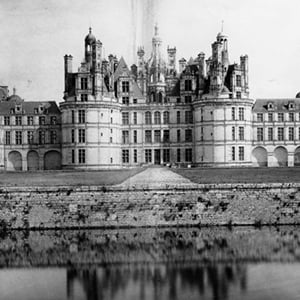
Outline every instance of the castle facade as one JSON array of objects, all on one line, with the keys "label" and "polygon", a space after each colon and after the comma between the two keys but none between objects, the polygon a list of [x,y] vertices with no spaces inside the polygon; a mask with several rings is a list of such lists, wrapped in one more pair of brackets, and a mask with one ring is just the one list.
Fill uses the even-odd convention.
[{"label": "castle facade", "polygon": [[1,87],[0,116],[0,168],[7,170],[69,169],[94,169],[128,167],[153,164],[204,167],[285,166],[295,166],[300,164],[300,93],[293,99],[259,99],[255,101],[249,97],[248,56],[241,56],[238,64],[229,64],[228,37],[223,33],[219,33],[212,45],[212,54],[207,60],[202,52],[187,61],[183,58],[179,60],[179,71],[176,67],[176,48],[168,47],[165,60],[161,48],[162,42],[156,25],[152,42],[152,51],[148,58],[142,46],[137,52],[137,64],[129,68],[123,57],[119,59],[112,54],[106,59],[103,55],[102,44],[92,33],[91,28],[84,40],[84,59],[77,71],[73,72],[72,55],[64,55],[65,75],[64,100],[58,108],[55,102],[26,102],[16,95],[8,96],[7,87]]}]

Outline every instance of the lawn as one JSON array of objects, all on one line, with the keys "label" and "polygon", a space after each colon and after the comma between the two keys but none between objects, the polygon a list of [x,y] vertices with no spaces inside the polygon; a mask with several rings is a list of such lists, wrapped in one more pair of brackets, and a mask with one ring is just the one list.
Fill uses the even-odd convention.
[{"label": "lawn", "polygon": [[209,169],[209,168],[176,169],[172,169],[172,171],[185,177],[196,183],[258,183],[273,182],[275,183],[280,182],[284,183],[293,182],[300,182],[300,168],[295,167],[293,168],[213,168]]},{"label": "lawn", "polygon": [[144,170],[143,168],[137,168],[133,169],[106,170],[96,171],[50,171],[28,172],[6,172],[0,173],[0,186],[55,186],[68,185],[72,186],[87,185],[94,185],[98,186],[119,184],[130,177]]}]

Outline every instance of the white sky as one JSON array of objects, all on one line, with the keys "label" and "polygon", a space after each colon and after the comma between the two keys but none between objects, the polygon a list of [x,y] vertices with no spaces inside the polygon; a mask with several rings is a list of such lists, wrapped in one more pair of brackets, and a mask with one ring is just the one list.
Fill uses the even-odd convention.
[{"label": "white sky", "polygon": [[[132,64],[132,47],[134,40],[132,27],[131,0],[0,0],[0,84],[9,86],[10,90],[15,86],[19,95],[27,100],[51,100],[62,101],[64,81],[63,56],[71,53],[74,58],[73,71],[77,69],[83,57],[83,42],[90,24],[96,37],[102,41],[106,55],[111,53],[124,57],[128,64]],[[238,62],[241,54],[249,54],[250,88],[250,95],[254,98],[294,97],[300,89],[300,20],[299,16],[300,0],[154,0],[158,8],[156,20],[159,25],[164,52],[168,45],[177,47],[177,59],[195,57],[203,50],[209,58],[211,51],[211,45],[221,28],[221,21],[224,20],[224,31],[229,37],[229,53],[231,63]],[[137,0],[145,4],[147,0]]]}]

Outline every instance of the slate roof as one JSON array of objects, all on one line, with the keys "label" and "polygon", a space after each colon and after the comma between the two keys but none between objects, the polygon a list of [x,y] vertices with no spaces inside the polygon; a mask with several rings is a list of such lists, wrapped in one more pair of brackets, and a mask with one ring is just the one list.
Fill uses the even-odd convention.
[{"label": "slate roof", "polygon": [[23,101],[21,102],[13,100],[9,100],[11,101],[1,101],[0,104],[0,113],[1,115],[5,115],[10,114],[11,110],[11,109],[16,107],[16,105],[20,105],[22,109],[22,114],[31,115],[36,114],[34,110],[36,108],[40,108],[38,107],[43,106],[44,108],[43,114],[60,114],[60,111],[55,101]]},{"label": "slate roof", "polygon": [[[256,112],[278,111],[284,112],[291,111],[291,109],[289,109],[289,103],[294,103],[296,107],[292,110],[300,110],[300,99],[296,98],[287,99],[289,98],[285,99],[257,99],[253,107],[253,111]],[[272,103],[274,107],[273,109],[268,109],[268,103]]]}]

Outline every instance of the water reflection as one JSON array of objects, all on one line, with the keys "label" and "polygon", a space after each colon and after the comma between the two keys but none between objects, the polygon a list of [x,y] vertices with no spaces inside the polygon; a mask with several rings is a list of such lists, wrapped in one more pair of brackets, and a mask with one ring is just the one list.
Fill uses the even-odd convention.
[{"label": "water reflection", "polygon": [[230,229],[220,228],[152,229],[108,230],[76,231],[12,232],[0,238],[0,299],[78,300],[128,300],[211,299],[215,300],[238,299],[300,299],[299,277],[300,273],[299,227],[261,228],[242,227]]},{"label": "water reflection", "polygon": [[143,300],[150,299],[160,300],[191,299],[191,297],[197,297],[211,294],[212,299],[228,299],[229,289],[234,289],[242,291],[246,291],[247,269],[246,265],[229,265],[203,266],[169,266],[162,264],[157,265],[127,266],[118,266],[102,267],[95,269],[69,269],[67,272],[67,292],[68,299],[76,299],[75,291],[81,290],[80,294],[84,294],[84,299],[94,300],[103,299],[123,299],[125,294],[127,299],[139,299]]}]

